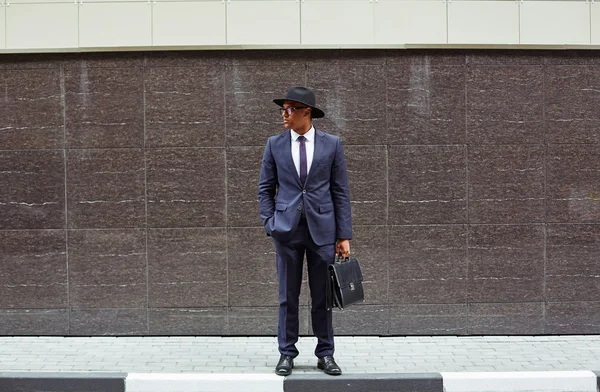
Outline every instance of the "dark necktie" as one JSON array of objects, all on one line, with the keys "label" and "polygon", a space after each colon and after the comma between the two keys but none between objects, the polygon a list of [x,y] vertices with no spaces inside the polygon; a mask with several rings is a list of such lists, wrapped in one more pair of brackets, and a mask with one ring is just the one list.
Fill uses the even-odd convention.
[{"label": "dark necktie", "polygon": [[304,185],[306,180],[307,174],[307,160],[306,147],[305,143],[306,139],[304,136],[300,136],[299,135],[298,140],[300,143],[300,150],[299,148],[300,156],[300,180],[303,185]]}]

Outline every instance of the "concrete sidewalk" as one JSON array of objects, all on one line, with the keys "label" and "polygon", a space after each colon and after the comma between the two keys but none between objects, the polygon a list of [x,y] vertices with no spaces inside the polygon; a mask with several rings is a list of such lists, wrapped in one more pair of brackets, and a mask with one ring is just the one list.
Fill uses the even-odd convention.
[{"label": "concrete sidewalk", "polygon": [[[191,392],[229,390],[237,385],[240,391],[296,391],[326,390],[379,391],[468,391],[523,390],[596,392],[598,378],[591,371],[600,371],[600,336],[552,336],[526,337],[489,336],[485,337],[336,337],[336,358],[345,373],[342,377],[324,376],[317,368],[313,352],[316,342],[315,338],[301,338],[298,345],[301,354],[296,360],[293,375],[285,379],[272,374],[278,358],[275,337],[118,337],[65,338],[59,337],[0,337],[0,391],[27,391],[20,383],[35,384],[36,380],[61,377],[74,388],[78,380],[113,381],[123,379],[123,388],[111,389],[107,386],[85,391],[174,392]],[[55,391],[71,391],[63,385]]]}]

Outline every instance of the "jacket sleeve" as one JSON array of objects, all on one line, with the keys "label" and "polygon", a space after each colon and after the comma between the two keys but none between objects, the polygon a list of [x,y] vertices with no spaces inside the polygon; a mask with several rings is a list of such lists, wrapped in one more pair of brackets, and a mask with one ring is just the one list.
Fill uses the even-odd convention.
[{"label": "jacket sleeve", "polygon": [[270,138],[266,145],[262,161],[258,189],[258,196],[260,217],[264,226],[271,216],[273,216],[275,207],[275,200],[277,181],[277,174],[275,162],[271,150]]},{"label": "jacket sleeve", "polygon": [[350,197],[347,172],[343,149],[340,139],[336,137],[336,150],[332,166],[331,181],[331,192],[334,205],[336,225],[336,235],[337,239],[352,239],[352,222],[350,202]]}]

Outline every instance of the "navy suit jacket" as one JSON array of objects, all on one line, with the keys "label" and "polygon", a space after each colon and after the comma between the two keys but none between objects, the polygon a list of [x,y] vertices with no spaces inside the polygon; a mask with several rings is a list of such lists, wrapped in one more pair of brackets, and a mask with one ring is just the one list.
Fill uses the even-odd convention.
[{"label": "navy suit jacket", "polygon": [[312,240],[319,246],[335,243],[339,239],[352,239],[352,229],[350,199],[346,166],[342,146],[339,138],[315,129],[315,140],[313,160],[304,186],[302,185],[292,157],[291,146],[291,132],[287,130],[281,134],[269,138],[266,145],[262,162],[258,191],[260,215],[266,234],[281,242],[289,241],[297,228],[302,212],[304,212]]}]

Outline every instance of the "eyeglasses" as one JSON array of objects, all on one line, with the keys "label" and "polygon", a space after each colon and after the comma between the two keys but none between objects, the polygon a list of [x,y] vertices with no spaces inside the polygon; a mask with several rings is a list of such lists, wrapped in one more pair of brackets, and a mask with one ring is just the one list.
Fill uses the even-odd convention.
[{"label": "eyeglasses", "polygon": [[296,107],[280,108],[280,113],[282,116],[285,112],[289,117],[294,111],[307,108],[309,107],[304,106],[306,107]]}]

